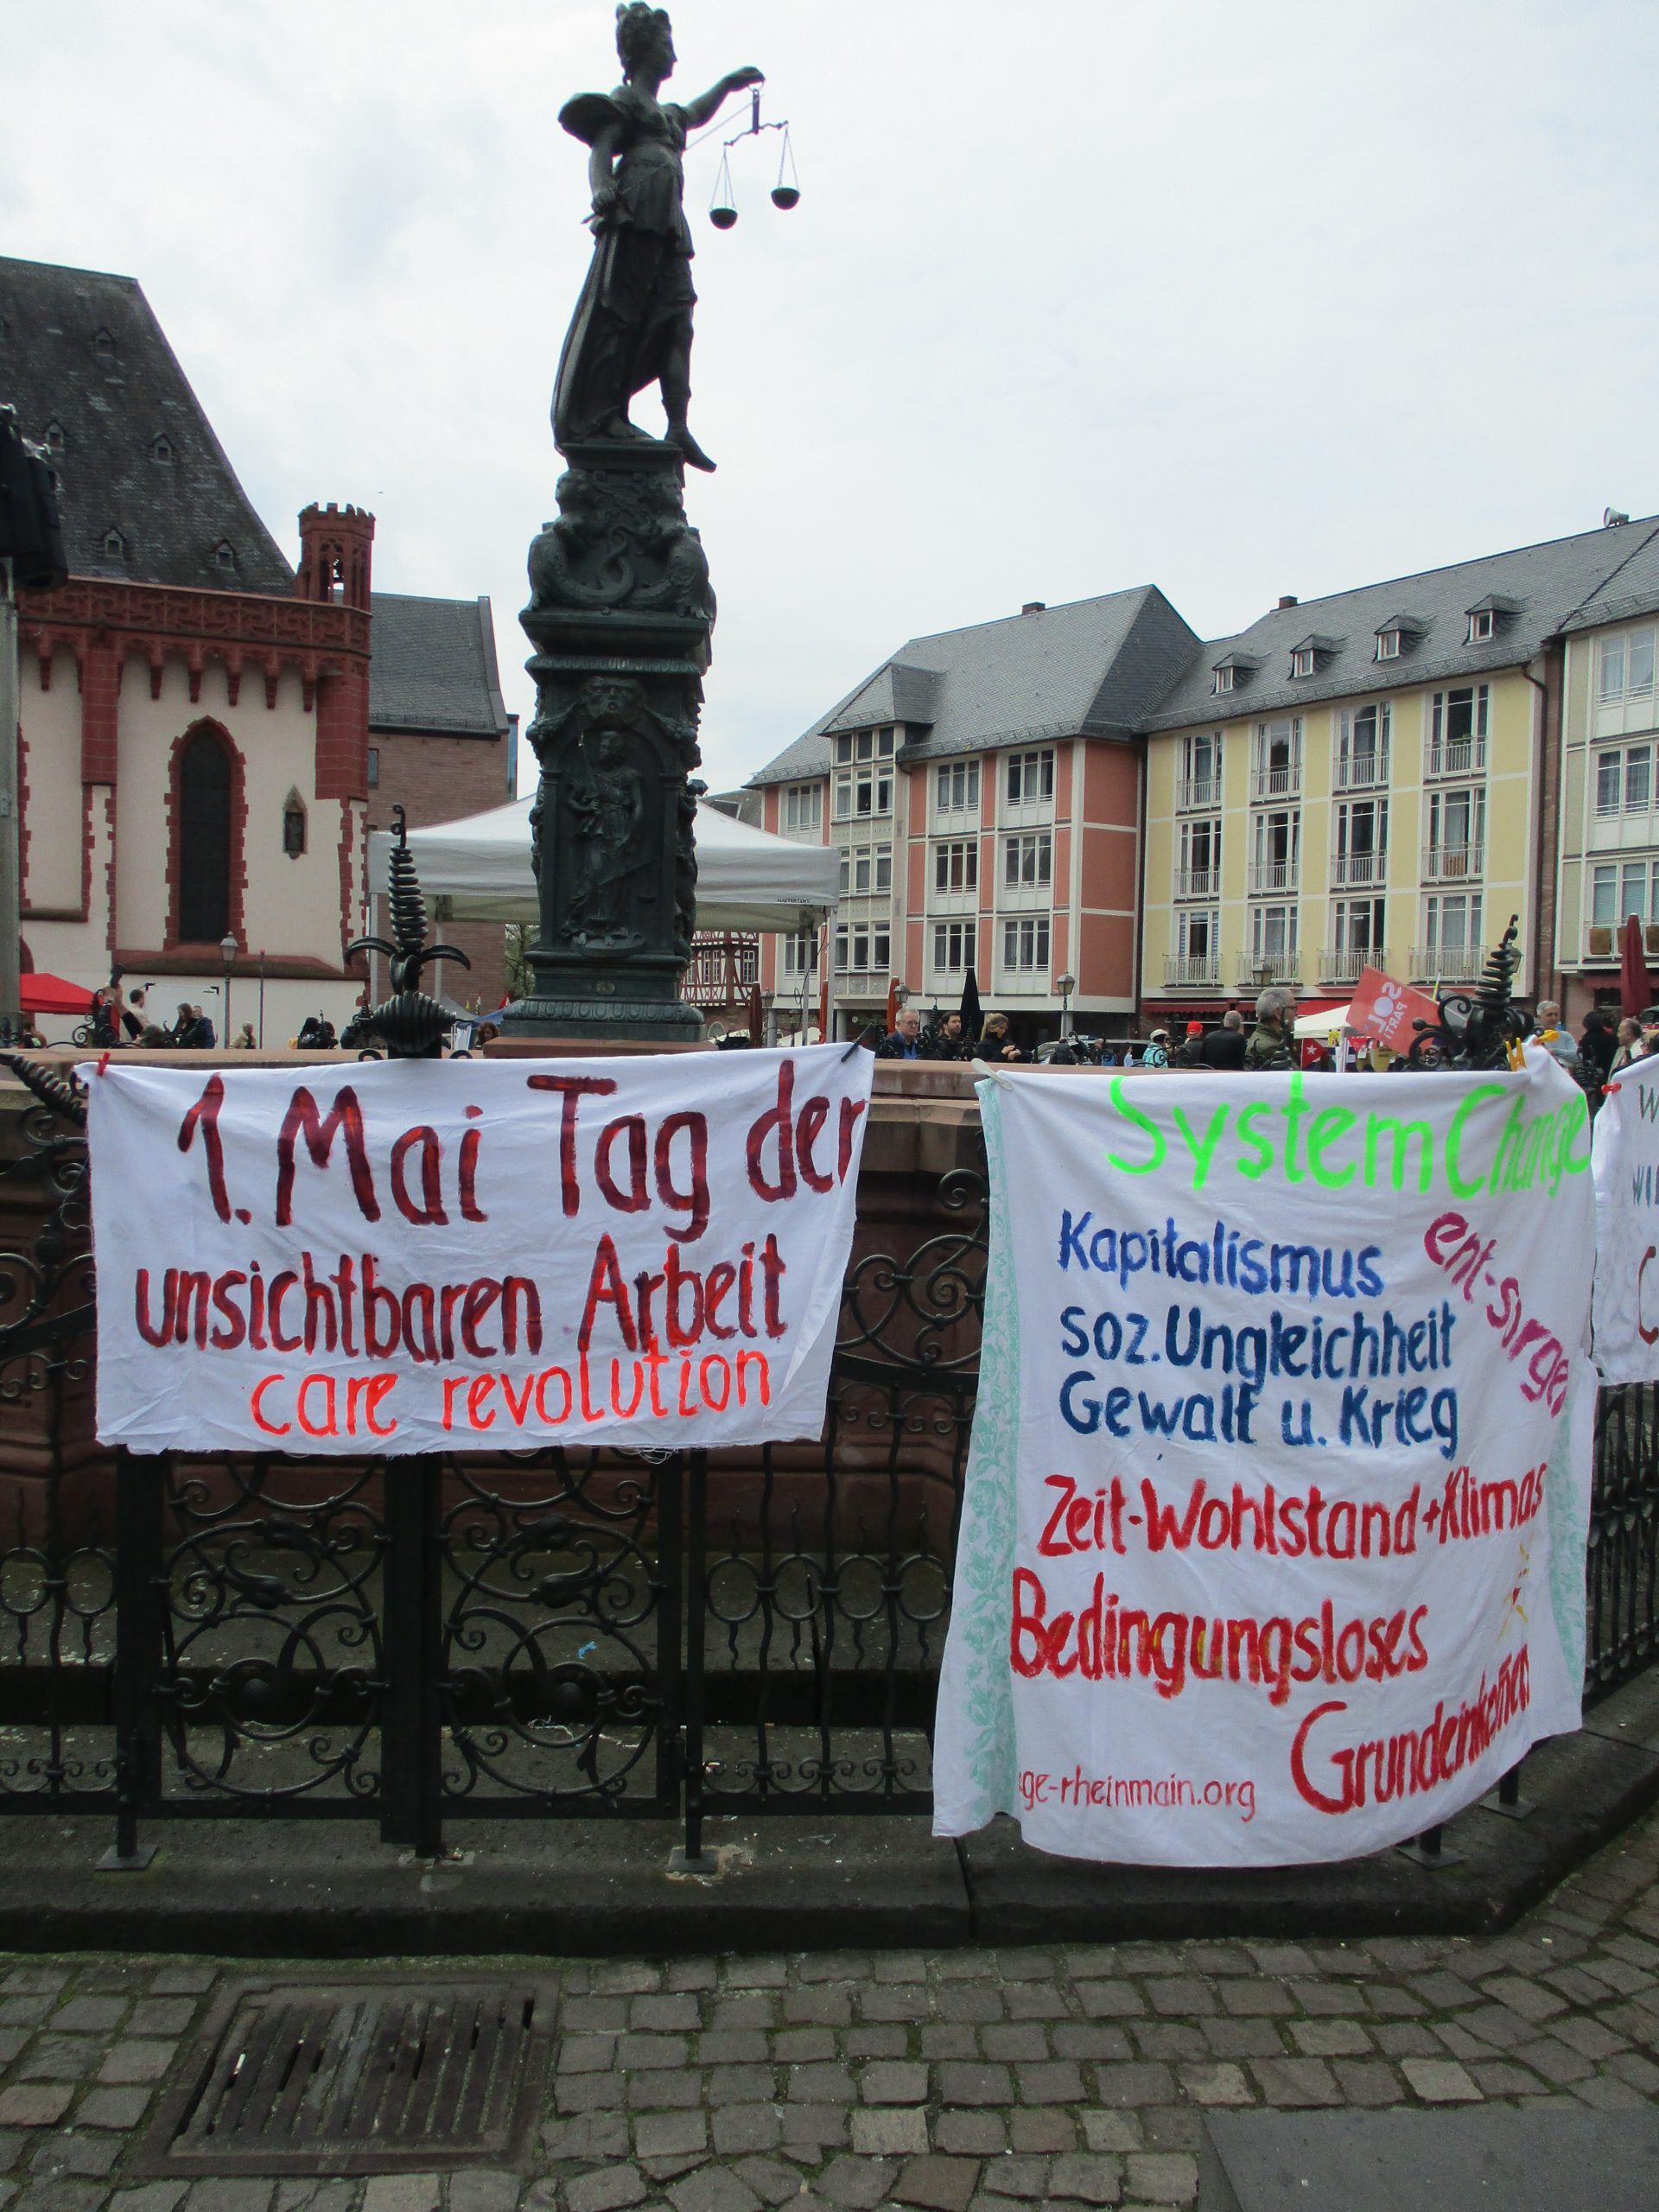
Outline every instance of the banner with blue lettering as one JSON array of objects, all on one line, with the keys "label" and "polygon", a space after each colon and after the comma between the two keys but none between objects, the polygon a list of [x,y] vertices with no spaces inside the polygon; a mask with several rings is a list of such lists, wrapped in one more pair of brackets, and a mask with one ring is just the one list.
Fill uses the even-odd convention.
[{"label": "banner with blue lettering", "polygon": [[1585,1096],[1545,1052],[1516,1073],[1338,1077],[995,1072],[980,1084],[993,1203],[984,1346],[935,1738],[936,1834],[958,1836],[1008,1812],[1033,1846],[1070,1856],[1139,1863],[1274,1865],[1350,1858],[1419,1834],[1490,1790],[1535,1739],[1579,1726],[1594,1376],[1584,1354],[1595,1230]]},{"label": "banner with blue lettering", "polygon": [[1659,1058],[1649,1057],[1625,1067],[1609,1084],[1593,1132],[1593,1173],[1597,1206],[1597,1242],[1593,1307],[1593,1357],[1603,1380],[1612,1384],[1659,1380]]}]

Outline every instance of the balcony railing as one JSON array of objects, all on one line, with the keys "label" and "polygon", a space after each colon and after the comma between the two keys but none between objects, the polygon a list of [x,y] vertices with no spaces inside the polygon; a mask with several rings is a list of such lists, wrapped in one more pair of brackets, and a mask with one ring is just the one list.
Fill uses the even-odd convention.
[{"label": "balcony railing", "polygon": [[1217,806],[1221,804],[1221,780],[1218,775],[1203,778],[1186,778],[1178,780],[1177,805],[1180,810]]},{"label": "balcony railing", "polygon": [[1320,981],[1329,982],[1356,981],[1363,968],[1368,966],[1386,971],[1392,956],[1389,949],[1376,947],[1364,948],[1337,947],[1326,949],[1320,956],[1319,971]]},{"label": "balcony railing", "polygon": [[1336,855],[1332,863],[1332,882],[1336,887],[1380,885],[1386,881],[1388,850],[1384,848],[1376,851]]},{"label": "balcony railing", "polygon": [[1175,895],[1178,899],[1203,897],[1212,898],[1219,894],[1220,885],[1219,870],[1215,868],[1193,868],[1176,870]]},{"label": "balcony railing", "polygon": [[1254,985],[1260,988],[1270,983],[1300,983],[1301,960],[1300,950],[1274,952],[1242,952],[1237,957],[1237,981],[1241,986]]},{"label": "balcony railing", "polygon": [[1432,845],[1424,851],[1423,880],[1429,882],[1459,881],[1479,878],[1484,871],[1484,842]]},{"label": "balcony railing", "polygon": [[1164,957],[1164,988],[1172,988],[1218,985],[1220,970],[1219,955],[1218,951],[1207,954]]},{"label": "balcony railing", "polygon": [[1299,887],[1300,861],[1298,858],[1251,863],[1248,870],[1248,891],[1253,894],[1294,892]]},{"label": "balcony railing", "polygon": [[1411,959],[1411,976],[1415,982],[1431,984],[1473,982],[1478,980],[1483,971],[1486,955],[1483,944],[1465,947],[1435,948],[1414,948]]},{"label": "balcony railing", "polygon": [[1254,768],[1251,777],[1251,795],[1253,801],[1297,795],[1300,791],[1300,766],[1299,761],[1290,765]]},{"label": "balcony railing", "polygon": [[1467,776],[1484,772],[1486,762],[1487,742],[1484,736],[1446,741],[1428,746],[1424,775],[1430,779]]},{"label": "balcony railing", "polygon": [[1335,787],[1339,791],[1386,785],[1389,780],[1389,753],[1387,748],[1376,749],[1338,759]]}]

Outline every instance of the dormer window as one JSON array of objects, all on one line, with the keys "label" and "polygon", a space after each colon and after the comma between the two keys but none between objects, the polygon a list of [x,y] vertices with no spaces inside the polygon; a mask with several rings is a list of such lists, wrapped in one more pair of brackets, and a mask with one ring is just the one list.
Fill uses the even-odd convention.
[{"label": "dormer window", "polygon": [[217,569],[225,571],[234,572],[237,564],[235,550],[228,541],[220,541],[214,550],[214,560]]},{"label": "dormer window", "polygon": [[56,454],[65,452],[67,442],[67,435],[62,423],[55,419],[47,424],[44,434],[44,442],[48,453]]},{"label": "dormer window", "polygon": [[1506,595],[1492,592],[1466,610],[1467,621],[1466,643],[1471,646],[1491,643],[1507,630],[1522,611],[1522,602]]},{"label": "dormer window", "polygon": [[108,360],[113,358],[115,348],[114,338],[106,327],[101,327],[94,334],[93,341],[94,350],[99,358]]},{"label": "dormer window", "polygon": [[170,442],[164,434],[158,434],[151,440],[150,451],[152,461],[158,463],[170,463],[174,458],[174,449]]},{"label": "dormer window", "polygon": [[1310,645],[1295,648],[1292,655],[1292,675],[1294,678],[1311,677],[1315,672],[1316,657],[1314,649]]},{"label": "dormer window", "polygon": [[126,552],[126,543],[123,535],[118,529],[111,528],[105,532],[102,541],[102,550],[105,557],[112,559],[123,559]]},{"label": "dormer window", "polygon": [[1376,635],[1376,659],[1380,662],[1399,658],[1402,649],[1402,633],[1398,627],[1379,631]]},{"label": "dormer window", "polygon": [[1213,672],[1213,690],[1216,695],[1230,694],[1234,690],[1235,671],[1231,664],[1217,667]]}]

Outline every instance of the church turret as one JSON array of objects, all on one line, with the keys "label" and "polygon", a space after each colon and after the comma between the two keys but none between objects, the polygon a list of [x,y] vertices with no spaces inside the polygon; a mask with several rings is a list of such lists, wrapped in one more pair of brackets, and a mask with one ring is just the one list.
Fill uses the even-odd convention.
[{"label": "church turret", "polygon": [[367,511],[330,502],[325,509],[315,503],[300,513],[301,556],[294,587],[296,596],[304,600],[340,604],[367,613],[370,609],[372,554],[376,518]]}]

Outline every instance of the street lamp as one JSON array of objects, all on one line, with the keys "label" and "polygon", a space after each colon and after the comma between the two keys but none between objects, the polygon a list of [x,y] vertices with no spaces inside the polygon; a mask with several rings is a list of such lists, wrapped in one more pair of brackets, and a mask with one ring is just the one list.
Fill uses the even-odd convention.
[{"label": "street lamp", "polygon": [[1067,970],[1056,980],[1056,988],[1061,995],[1063,1003],[1060,1034],[1063,1039],[1069,1037],[1071,1031],[1069,1007],[1070,998],[1077,987],[1076,977]]},{"label": "street lamp", "polygon": [[228,1048],[232,1041],[231,1032],[232,1016],[232,969],[239,948],[235,935],[228,931],[220,941],[219,949],[224,968],[224,1010],[225,1033],[222,1041],[224,1047]]}]

